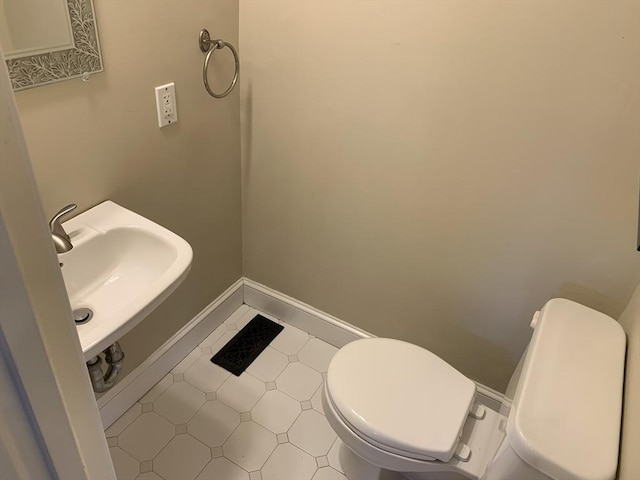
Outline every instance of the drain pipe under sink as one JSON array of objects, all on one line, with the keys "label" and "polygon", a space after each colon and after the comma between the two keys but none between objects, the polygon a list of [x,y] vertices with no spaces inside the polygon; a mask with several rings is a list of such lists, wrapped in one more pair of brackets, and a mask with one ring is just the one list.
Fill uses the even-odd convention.
[{"label": "drain pipe under sink", "polygon": [[102,365],[102,359],[97,355],[86,362],[94,392],[101,393],[105,392],[114,386],[118,379],[122,371],[124,358],[124,354],[118,342],[116,342],[104,350],[105,360],[108,366],[106,373],[103,372]]}]

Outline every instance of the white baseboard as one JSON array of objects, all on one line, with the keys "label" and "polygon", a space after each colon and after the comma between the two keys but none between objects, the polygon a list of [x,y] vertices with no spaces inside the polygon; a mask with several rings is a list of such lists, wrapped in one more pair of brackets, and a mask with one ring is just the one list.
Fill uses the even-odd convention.
[{"label": "white baseboard", "polygon": [[477,386],[477,399],[479,403],[487,407],[496,412],[500,412],[504,399],[504,395],[497,391],[478,382],[475,382]]},{"label": "white baseboard", "polygon": [[[350,342],[358,339],[375,337],[376,336],[279,292],[244,277],[244,300],[245,304],[314,335],[320,339],[339,348]],[[477,387],[477,396],[480,403],[495,411],[499,411],[504,396],[498,392],[476,381]]]},{"label": "white baseboard", "polygon": [[[97,400],[104,428],[106,429],[173,368],[216,328],[244,303],[264,313],[303,330],[324,341],[339,348],[356,339],[376,337],[369,333],[286,295],[246,278],[241,278],[188,323],[147,359],[114,387]],[[478,389],[478,401],[492,410],[498,411],[505,397],[498,392],[477,382]]]},{"label": "white baseboard", "polygon": [[143,395],[160,380],[216,328],[243,304],[243,279],[241,278],[190,321],[141,364],[132,371],[110,390],[97,400],[104,429],[107,428],[133,405]]},{"label": "white baseboard", "polygon": [[258,310],[275,317],[300,329],[326,342],[339,348],[352,341],[362,338],[368,338],[374,336],[367,332],[299,301],[249,279],[244,278],[244,303]]}]

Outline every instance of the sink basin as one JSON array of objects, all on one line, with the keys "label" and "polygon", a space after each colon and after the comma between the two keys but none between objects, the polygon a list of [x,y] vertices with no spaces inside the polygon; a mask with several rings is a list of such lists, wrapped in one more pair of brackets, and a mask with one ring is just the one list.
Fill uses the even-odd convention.
[{"label": "sink basin", "polygon": [[87,323],[77,326],[79,336],[85,359],[93,357],[120,338],[134,327],[173,292],[189,273],[192,259],[192,249],[185,240],[161,226],[111,201],[105,201],[62,224],[75,248],[58,256],[72,310],[87,308],[93,312],[93,316]]}]

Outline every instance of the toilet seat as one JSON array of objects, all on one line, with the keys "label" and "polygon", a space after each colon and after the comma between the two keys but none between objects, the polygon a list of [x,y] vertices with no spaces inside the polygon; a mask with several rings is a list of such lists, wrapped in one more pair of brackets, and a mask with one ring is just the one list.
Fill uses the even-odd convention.
[{"label": "toilet seat", "polygon": [[462,429],[475,395],[476,387],[474,383],[431,352],[406,342],[382,338],[369,338],[355,341],[340,349],[332,360],[327,373],[326,394],[339,417],[362,439],[381,449],[409,458],[428,461],[439,460],[447,463],[454,454]]}]

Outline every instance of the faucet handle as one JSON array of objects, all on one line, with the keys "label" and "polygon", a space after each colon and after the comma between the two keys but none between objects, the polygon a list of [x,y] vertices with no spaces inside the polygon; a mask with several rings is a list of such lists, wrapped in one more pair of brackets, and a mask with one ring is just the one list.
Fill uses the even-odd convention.
[{"label": "faucet handle", "polygon": [[77,204],[69,204],[64,207],[53,216],[49,223],[50,228],[52,233],[57,235],[69,241],[69,237],[65,231],[61,224],[61,219],[68,214],[77,208]]}]

